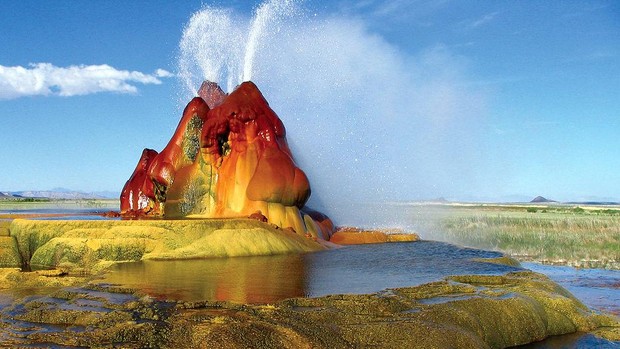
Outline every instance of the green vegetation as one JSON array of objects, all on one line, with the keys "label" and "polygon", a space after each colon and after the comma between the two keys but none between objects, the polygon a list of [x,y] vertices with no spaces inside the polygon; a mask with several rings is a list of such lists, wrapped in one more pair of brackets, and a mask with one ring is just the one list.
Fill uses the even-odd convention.
[{"label": "green vegetation", "polygon": [[7,237],[10,235],[9,232],[9,227],[12,221],[4,219],[0,219],[0,237]]},{"label": "green vegetation", "polygon": [[2,202],[13,203],[20,203],[41,202],[48,202],[52,201],[51,199],[47,198],[43,198],[23,197],[8,197],[4,198],[0,198],[1,203]]},{"label": "green vegetation", "polygon": [[7,218],[5,216],[9,215],[8,213],[4,213],[1,211],[8,210],[13,211],[12,213],[18,213],[22,210],[55,209],[74,209],[93,208],[105,210],[118,210],[119,206],[119,199],[59,199],[37,198],[9,198],[7,199],[0,199],[0,218]]},{"label": "green vegetation", "polygon": [[566,207],[550,206],[546,207],[500,206],[455,208],[451,214],[435,222],[438,226],[434,227],[445,240],[479,248],[499,250],[512,255],[522,260],[533,260],[555,264],[566,264],[581,267],[620,269],[620,211],[615,209],[583,207]]}]

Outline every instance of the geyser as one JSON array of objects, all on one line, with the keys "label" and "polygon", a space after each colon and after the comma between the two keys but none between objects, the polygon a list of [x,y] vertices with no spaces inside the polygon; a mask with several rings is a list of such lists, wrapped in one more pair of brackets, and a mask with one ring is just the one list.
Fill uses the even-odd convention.
[{"label": "geyser", "polygon": [[257,52],[265,42],[264,37],[274,31],[278,31],[285,18],[290,17],[297,11],[294,0],[273,0],[262,3],[255,11],[253,18],[248,22],[236,21],[231,12],[226,10],[206,7],[192,16],[184,30],[180,44],[179,75],[187,90],[193,94],[203,79],[221,84],[226,84],[225,89],[229,92],[236,86],[242,82],[252,80],[255,67],[255,57]]},{"label": "geyser", "polygon": [[[372,228],[399,226],[408,229],[421,229],[417,223],[406,217],[392,218],[390,213],[375,209],[367,214],[360,211],[360,205],[446,197],[450,199],[467,192],[493,191],[487,184],[496,179],[471,175],[471,169],[486,165],[484,142],[480,142],[487,135],[486,112],[487,90],[471,82],[467,61],[454,49],[440,43],[430,46],[421,45],[415,28],[411,28],[406,40],[396,40],[390,23],[373,21],[366,17],[329,13],[328,7],[315,3],[298,1],[270,0],[258,5],[251,14],[242,11],[246,6],[230,3],[220,6],[206,6],[194,13],[186,24],[179,44],[178,69],[181,82],[179,112],[195,94],[203,80],[216,81],[227,93],[249,77],[256,84],[287,127],[287,137],[297,163],[311,180],[313,192],[308,205],[321,209],[340,224],[358,225],[365,216],[372,214]],[[244,77],[245,66],[250,75]]]},{"label": "geyser", "polygon": [[146,148],[135,170],[123,189],[121,196],[121,214],[128,216],[162,216],[168,218],[227,218],[250,217],[270,222],[282,228],[289,228],[298,233],[310,235],[320,239],[329,240],[334,228],[332,223],[325,215],[303,208],[310,195],[310,186],[307,176],[295,163],[287,142],[284,125],[253,82],[244,82],[227,96],[214,82],[204,82],[199,91],[200,96],[192,99],[185,109],[179,125],[167,146],[160,153]]}]

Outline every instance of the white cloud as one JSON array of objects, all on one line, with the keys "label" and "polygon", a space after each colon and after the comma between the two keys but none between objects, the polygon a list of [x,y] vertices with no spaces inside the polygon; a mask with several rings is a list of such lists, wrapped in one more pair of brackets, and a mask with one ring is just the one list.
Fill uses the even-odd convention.
[{"label": "white cloud", "polygon": [[27,67],[17,66],[9,67],[0,65],[0,99],[13,99],[28,96],[69,96],[84,95],[102,92],[133,93],[137,92],[136,84],[162,84],[160,78],[166,78],[174,75],[169,72],[158,68],[154,74],[147,74],[136,71],[119,70],[108,65],[84,65],[64,67],[57,67],[50,63],[34,63]]},{"label": "white cloud", "polygon": [[155,72],[155,76],[160,77],[174,77],[175,75],[165,70],[161,69],[157,69]]}]

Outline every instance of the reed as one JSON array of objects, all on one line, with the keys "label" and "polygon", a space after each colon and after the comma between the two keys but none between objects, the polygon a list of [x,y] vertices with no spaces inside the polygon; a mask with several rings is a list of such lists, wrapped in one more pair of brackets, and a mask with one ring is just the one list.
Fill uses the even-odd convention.
[{"label": "reed", "polygon": [[602,210],[570,210],[546,212],[540,210],[536,212],[505,208],[500,210],[479,209],[457,210],[452,214],[438,221],[436,229],[442,239],[473,247],[498,250],[524,260],[532,260],[555,264],[564,264],[582,267],[620,269],[620,217],[614,209],[609,212]]}]

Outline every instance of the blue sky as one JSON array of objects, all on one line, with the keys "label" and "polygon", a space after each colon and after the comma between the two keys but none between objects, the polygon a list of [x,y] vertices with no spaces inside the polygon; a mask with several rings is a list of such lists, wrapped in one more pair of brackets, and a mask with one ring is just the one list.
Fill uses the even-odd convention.
[{"label": "blue sky", "polygon": [[[514,200],[540,195],[559,200],[620,200],[620,3],[613,1],[364,1],[296,2],[294,15],[277,21],[280,32],[269,26],[256,52],[253,78],[285,124],[297,160],[310,177],[314,200],[413,200],[443,197],[455,200]],[[184,29],[194,12],[222,8],[244,36],[259,2],[229,1],[136,2],[8,1],[0,5],[0,178],[0,191],[43,190],[60,187],[86,191],[120,191],[145,147],[161,150],[170,137],[191,94],[179,74],[179,59],[209,54],[179,49]],[[194,69],[194,80],[203,79],[201,67]],[[224,37],[223,45],[238,40]]]}]

